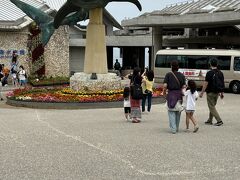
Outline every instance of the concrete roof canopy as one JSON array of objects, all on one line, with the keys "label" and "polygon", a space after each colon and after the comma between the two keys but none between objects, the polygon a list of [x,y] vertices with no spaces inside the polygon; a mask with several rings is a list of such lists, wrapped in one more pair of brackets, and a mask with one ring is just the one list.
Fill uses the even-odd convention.
[{"label": "concrete roof canopy", "polygon": [[48,4],[51,9],[58,11],[61,7],[67,0],[45,0],[43,1],[47,3],[45,4]]},{"label": "concrete roof canopy", "polygon": [[[0,29],[9,30],[17,30],[21,29],[26,26],[30,24],[32,21],[28,16],[12,3],[11,4],[10,0],[1,0],[0,13]],[[46,12],[52,11],[51,10],[43,1],[39,0],[22,0],[22,1],[31,5],[37,8],[41,9]]]},{"label": "concrete roof canopy", "polygon": [[[24,16],[25,16],[25,13],[23,12],[12,3],[8,0],[1,0],[0,13],[0,21],[15,21]],[[36,0],[22,0],[22,1],[27,3],[37,8],[40,8],[45,5],[44,4],[42,1]]]},{"label": "concrete roof canopy", "polygon": [[144,26],[151,27],[155,26],[172,27],[198,27],[199,25],[203,26],[216,25],[236,25],[240,24],[240,0],[194,0],[192,1],[188,1],[171,5],[164,8],[162,10],[154,11],[150,13],[146,13],[140,16],[135,18],[122,21],[122,26],[139,26],[143,27]]}]

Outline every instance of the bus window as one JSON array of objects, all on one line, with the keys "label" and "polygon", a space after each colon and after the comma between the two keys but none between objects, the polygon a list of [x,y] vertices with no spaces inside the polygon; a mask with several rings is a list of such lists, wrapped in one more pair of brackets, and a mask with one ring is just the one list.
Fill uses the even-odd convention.
[{"label": "bus window", "polygon": [[171,67],[171,62],[174,61],[178,60],[179,57],[175,55],[167,55],[167,62],[169,63],[169,67]]},{"label": "bus window", "polygon": [[216,59],[218,62],[219,68],[222,70],[230,70],[231,58],[231,56],[209,56],[209,60],[214,59]]},{"label": "bus window", "polygon": [[188,65],[187,56],[183,55],[179,55],[178,57],[177,55],[177,59],[179,64],[179,68],[184,68],[188,67]]},{"label": "bus window", "polygon": [[168,66],[167,57],[166,55],[158,55],[156,56],[155,67],[163,67],[164,68],[165,67],[166,68],[171,66]]},{"label": "bus window", "polygon": [[175,60],[177,60],[178,57],[173,55],[157,55],[155,63],[155,67],[168,68],[172,67],[171,66],[171,62]]},{"label": "bus window", "polygon": [[240,57],[234,57],[234,71],[240,71]]},{"label": "bus window", "polygon": [[208,56],[198,56],[194,55],[196,56],[188,56],[188,68],[191,69],[209,69],[208,62],[208,58],[209,60]]}]

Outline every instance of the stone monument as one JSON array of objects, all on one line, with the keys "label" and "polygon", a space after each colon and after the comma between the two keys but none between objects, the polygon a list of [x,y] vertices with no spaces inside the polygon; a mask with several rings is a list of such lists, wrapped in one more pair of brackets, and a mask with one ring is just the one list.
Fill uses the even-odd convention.
[{"label": "stone monument", "polygon": [[135,4],[141,12],[141,5],[138,0],[72,0],[68,0],[59,10],[54,18],[53,18],[44,12],[25,3],[18,0],[11,0],[11,1],[37,23],[42,31],[42,37],[43,45],[46,45],[52,35],[57,28],[62,25],[73,25],[80,21],[84,20],[89,18],[89,23],[87,27],[87,33],[85,54],[84,67],[84,72],[80,73],[75,73],[70,79],[70,86],[73,90],[82,91],[87,91],[112,90],[121,88],[121,78],[114,73],[108,73],[107,64],[106,44],[105,35],[105,26],[103,23],[103,9],[108,3],[113,1],[120,2],[129,2]]},{"label": "stone monument", "polygon": [[[102,14],[103,8],[96,8],[89,11],[89,23],[87,27],[86,46],[85,50],[84,71],[83,73],[75,73],[70,79],[70,87],[75,90],[80,90],[80,91],[84,90],[95,91],[119,89],[121,88],[121,78],[114,73],[108,73],[107,64],[106,42],[105,37],[105,26],[102,19],[103,13]],[[91,77],[93,73],[96,73],[98,79],[92,79]]]}]

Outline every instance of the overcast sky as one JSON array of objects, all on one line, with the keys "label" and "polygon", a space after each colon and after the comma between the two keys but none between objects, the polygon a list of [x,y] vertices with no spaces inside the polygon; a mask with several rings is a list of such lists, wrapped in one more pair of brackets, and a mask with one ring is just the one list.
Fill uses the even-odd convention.
[{"label": "overcast sky", "polygon": [[146,12],[151,12],[154,10],[160,10],[167,6],[168,5],[175,4],[180,2],[184,2],[187,0],[139,0],[142,6],[142,11],[140,12],[137,8],[136,6],[131,3],[123,2],[110,2],[107,6],[106,8],[116,20],[120,23],[122,22],[120,21],[126,18],[131,18],[136,17]]}]

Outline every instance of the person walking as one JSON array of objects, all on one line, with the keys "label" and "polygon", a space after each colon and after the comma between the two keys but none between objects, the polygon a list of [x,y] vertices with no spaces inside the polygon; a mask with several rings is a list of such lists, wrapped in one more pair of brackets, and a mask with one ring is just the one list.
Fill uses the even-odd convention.
[{"label": "person walking", "polygon": [[124,102],[124,111],[126,120],[129,121],[130,119],[131,108],[130,97],[130,89],[129,87],[125,87],[124,90],[123,94]]},{"label": "person walking", "polygon": [[191,80],[189,80],[188,83],[188,90],[184,92],[184,94],[186,97],[186,111],[185,109],[186,115],[186,131],[189,131],[189,120],[191,120],[194,126],[194,130],[193,131],[194,133],[198,131],[199,127],[196,120],[193,115],[195,111],[196,101],[199,95],[197,91],[197,87],[195,81]]},{"label": "person walking", "polygon": [[182,106],[181,105],[183,98],[182,88],[185,88],[185,81],[186,83],[185,77],[182,73],[178,72],[179,67],[178,62],[179,61],[172,61],[171,64],[171,72],[169,72],[165,75],[163,89],[163,95],[166,96],[168,111],[169,121],[169,125],[172,133],[175,134],[178,132],[179,128],[180,118],[181,114],[181,110],[178,108],[177,107],[178,105]]},{"label": "person walking", "polygon": [[[140,101],[142,100],[138,99],[133,99],[133,97],[132,88],[130,91],[131,98],[130,96],[131,110],[132,123],[137,123],[141,122],[141,116]],[[133,73],[130,84],[131,84],[131,86],[137,85],[141,87],[142,80],[140,72],[140,68],[134,68]]]},{"label": "person walking", "polygon": [[147,99],[147,111],[150,112],[152,103],[153,84],[154,82],[154,74],[153,70],[146,71],[146,69],[142,75],[142,85],[143,91],[142,108],[142,112],[145,112],[145,105]]},{"label": "person walking", "polygon": [[202,98],[205,91],[206,91],[207,95],[207,102],[209,110],[209,115],[208,119],[205,123],[205,124],[212,125],[213,120],[213,116],[216,120],[218,122],[213,125],[218,126],[224,125],[223,124],[223,122],[216,108],[216,106],[218,99],[219,95],[222,100],[224,97],[224,87],[225,89],[224,80],[224,76],[222,72],[217,68],[218,66],[217,60],[216,59],[212,59],[210,62],[211,70],[207,72],[200,95],[198,95]]}]

